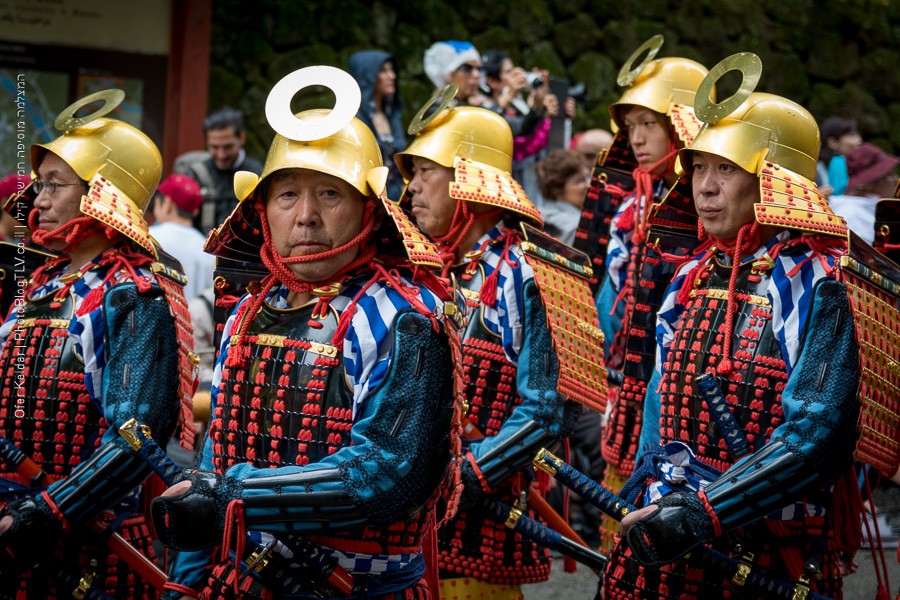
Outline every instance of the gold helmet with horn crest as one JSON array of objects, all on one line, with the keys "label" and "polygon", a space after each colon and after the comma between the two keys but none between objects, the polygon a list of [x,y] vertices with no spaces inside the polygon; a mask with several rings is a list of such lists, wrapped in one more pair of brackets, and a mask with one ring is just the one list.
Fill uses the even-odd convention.
[{"label": "gold helmet with horn crest", "polygon": [[[361,93],[357,83],[349,73],[331,66],[312,66],[299,69],[287,75],[275,85],[268,96],[265,109],[267,120],[276,133],[266,158],[262,175],[239,170],[234,176],[234,189],[238,204],[224,223],[210,233],[205,249],[214,255],[245,262],[258,262],[263,239],[256,200],[263,200],[267,181],[275,173],[288,169],[307,169],[334,176],[350,184],[364,196],[376,199],[388,213],[401,235],[407,253],[413,262],[436,267],[442,264],[436,249],[410,222],[397,205],[388,199],[385,192],[388,170],[384,165],[377,141],[371,130],[355,116],[361,101]],[[294,114],[289,107],[293,97],[304,88],[315,85],[326,87],[334,93],[336,103],[332,109],[310,109]]]},{"label": "gold helmet with horn crest", "polygon": [[655,58],[664,42],[663,35],[655,35],[635,50],[619,71],[617,82],[624,90],[619,100],[609,106],[609,112],[620,142],[625,138],[623,117],[626,107],[640,106],[666,116],[678,137],[685,145],[689,144],[701,127],[701,123],[696,118],[692,109],[697,89],[708,73],[707,69],[701,64],[689,59],[678,57]]},{"label": "gold helmet with horn crest", "polygon": [[[162,168],[162,159],[159,150],[148,136],[133,126],[122,121],[104,117],[123,102],[125,95],[122,90],[110,89],[95,93],[78,100],[60,113],[54,124],[61,136],[45,144],[36,144],[31,147],[32,168],[36,173],[48,152],[58,155],[89,187],[89,192],[81,199],[80,209],[82,213],[114,229],[136,243],[144,251],[156,259],[157,253],[142,215],[160,179]],[[101,107],[87,116],[75,117],[77,111],[95,102],[104,102]]]},{"label": "gold helmet with horn crest", "polygon": [[[424,158],[455,171],[454,181],[450,185],[449,195],[454,199],[496,206],[516,213],[540,227],[543,223],[540,213],[511,175],[513,140],[512,132],[507,122],[501,115],[483,108],[465,106],[449,107],[457,89],[456,84],[449,84],[424,105],[412,121],[408,129],[408,134],[414,137],[405,150],[395,155],[394,160],[407,183],[411,178],[412,157]],[[425,116],[437,102],[440,108]]]},{"label": "gold helmet with horn crest", "polygon": [[[835,215],[814,183],[819,146],[819,131],[815,119],[804,107],[784,97],[754,91],[762,71],[761,60],[753,53],[738,53],[723,60],[713,68],[698,89],[695,104],[695,113],[705,124],[692,143],[679,153],[682,165],[690,170],[692,151],[705,152],[726,158],[760,179],[760,201],[755,206],[756,219],[760,224],[843,237],[847,235],[846,222],[839,216]],[[719,79],[730,71],[739,71],[743,80],[735,94],[717,104],[710,94]]]}]

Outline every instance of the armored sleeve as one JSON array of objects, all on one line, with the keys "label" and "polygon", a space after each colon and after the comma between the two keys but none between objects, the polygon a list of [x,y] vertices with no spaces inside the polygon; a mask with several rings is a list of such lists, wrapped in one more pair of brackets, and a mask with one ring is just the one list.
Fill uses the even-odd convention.
[{"label": "armored sleeve", "polygon": [[773,433],[768,443],[736,464],[706,489],[708,499],[724,530],[735,528],[776,511],[833,481],[851,463],[859,409],[856,393],[858,378],[858,345],[855,337],[852,315],[844,284],[831,280],[822,280],[815,286],[810,319],[805,333],[802,352],[782,394],[782,404],[785,420]]},{"label": "armored sleeve", "polygon": [[450,346],[445,334],[434,331],[430,321],[418,313],[407,310],[396,315],[391,333],[393,345],[388,373],[359,407],[351,432],[352,443],[313,465],[262,470],[247,464],[234,465],[227,473],[228,478],[238,480],[248,526],[255,529],[304,533],[341,530],[365,524],[381,525],[390,523],[425,503],[442,478],[449,458],[450,422],[453,404]]},{"label": "armored sleeve", "polygon": [[179,413],[178,382],[177,372],[179,356],[174,322],[162,290],[155,285],[147,293],[138,293],[136,284],[128,282],[111,287],[104,296],[102,311],[105,327],[107,359],[102,378],[102,401],[104,418],[109,426],[102,439],[103,444],[86,460],[79,464],[68,478],[54,483],[48,490],[49,499],[70,522],[83,523],[93,519],[138,486],[149,474],[149,469],[117,433],[120,426],[133,417],[149,424],[158,442],[164,446],[174,430]]},{"label": "armored sleeve", "polygon": [[559,363],[548,327],[544,308],[538,288],[533,279],[529,279],[524,285],[523,331],[524,337],[518,360],[516,380],[518,393],[522,401],[514,410],[495,435],[470,444],[468,449],[486,484],[493,487],[528,466],[541,448],[554,446],[564,437],[570,434],[580,411],[580,405],[568,400],[556,391],[559,372]]}]

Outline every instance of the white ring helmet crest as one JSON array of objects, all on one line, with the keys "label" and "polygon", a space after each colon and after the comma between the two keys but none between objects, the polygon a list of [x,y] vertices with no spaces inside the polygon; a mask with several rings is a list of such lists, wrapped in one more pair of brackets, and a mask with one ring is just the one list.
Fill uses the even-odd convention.
[{"label": "white ring helmet crest", "polygon": [[[305,142],[326,138],[338,132],[351,122],[356,115],[361,103],[361,93],[358,83],[350,74],[336,67],[318,65],[299,69],[282,78],[273,88],[268,96],[265,107],[266,117],[271,127],[279,134],[291,140]],[[335,97],[335,105],[327,116],[314,121],[307,120],[301,121],[295,118],[290,106],[293,98],[300,90],[313,85],[323,86],[331,90]]]}]

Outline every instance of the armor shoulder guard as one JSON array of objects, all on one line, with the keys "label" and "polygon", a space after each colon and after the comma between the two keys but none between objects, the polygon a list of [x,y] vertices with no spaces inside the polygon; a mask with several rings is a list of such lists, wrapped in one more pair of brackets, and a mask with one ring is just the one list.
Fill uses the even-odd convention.
[{"label": "armor shoulder guard", "polygon": [[180,262],[173,256],[157,246],[158,260],[150,265],[151,270],[157,277],[164,277],[174,282],[183,287],[187,284],[188,279]]},{"label": "armor shoulder guard", "polygon": [[157,284],[161,289],[175,323],[175,328],[179,359],[178,374],[179,380],[178,393],[180,400],[180,408],[178,424],[178,435],[180,444],[186,449],[192,450],[194,441],[192,398],[197,386],[197,366],[199,362],[199,355],[194,352],[193,327],[188,305],[183,291],[188,280],[179,261],[157,246],[158,260],[152,263],[149,268],[154,275]]},{"label": "armor shoulder guard", "polygon": [[603,336],[598,327],[599,318],[588,283],[591,272],[589,259],[582,253],[523,223],[525,239],[521,244],[525,259],[534,271],[534,279],[546,312],[547,323],[559,362],[559,376],[556,391],[565,397],[601,412],[605,411],[607,398],[606,370],[603,355]]},{"label": "armor shoulder guard", "polygon": [[838,277],[847,287],[859,348],[860,382],[858,388],[858,399],[861,407],[858,427],[860,434],[855,453],[855,458],[876,468],[886,476],[891,477],[900,466],[900,307],[900,267],[882,255],[851,231],[849,251],[839,259]]}]

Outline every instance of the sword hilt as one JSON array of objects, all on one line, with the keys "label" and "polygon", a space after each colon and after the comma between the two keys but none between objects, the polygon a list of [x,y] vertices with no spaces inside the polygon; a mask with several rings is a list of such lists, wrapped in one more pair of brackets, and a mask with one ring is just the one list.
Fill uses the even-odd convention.
[{"label": "sword hilt", "polygon": [[136,419],[132,418],[119,428],[119,433],[132,447],[142,459],[162,480],[168,486],[175,485],[184,479],[182,469],[168,456],[163,448],[152,437],[149,425],[139,423]]},{"label": "sword hilt", "polygon": [[541,449],[534,460],[534,467],[546,472],[580,495],[593,504],[604,513],[618,521],[622,520],[629,512],[635,510],[634,506],[620,497],[605,489],[592,479],[572,467],[546,449]]}]

